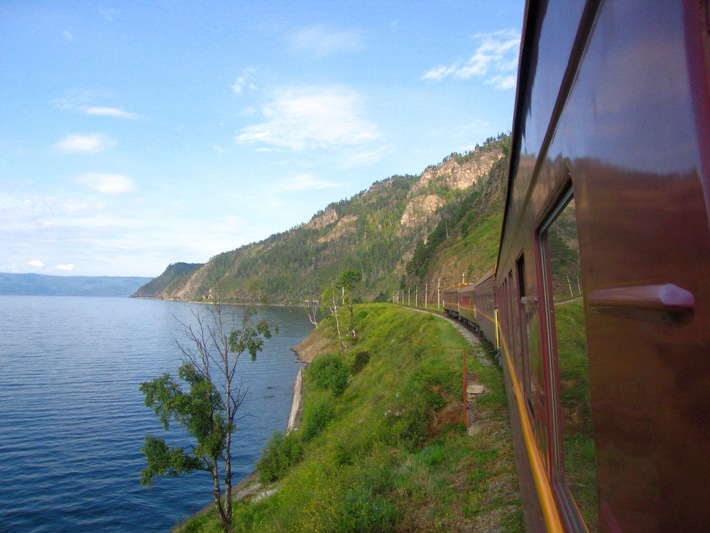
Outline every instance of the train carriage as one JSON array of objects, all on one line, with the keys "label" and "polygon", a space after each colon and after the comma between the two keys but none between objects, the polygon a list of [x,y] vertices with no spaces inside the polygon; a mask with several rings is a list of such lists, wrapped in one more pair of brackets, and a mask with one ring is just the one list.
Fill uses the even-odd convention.
[{"label": "train carriage", "polygon": [[457,293],[459,312],[459,319],[471,325],[475,324],[476,320],[476,305],[474,295],[474,286],[472,285],[466,284],[459,287]]},{"label": "train carriage", "polygon": [[459,317],[458,294],[458,290],[455,286],[444,290],[444,310],[450,317],[455,318]]},{"label": "train carriage", "polygon": [[495,300],[494,270],[492,269],[474,284],[474,295],[476,306],[476,323],[478,327],[491,343],[498,347],[496,327],[497,315]]},{"label": "train carriage", "polygon": [[515,108],[508,192],[495,281],[504,369],[513,423],[526,524],[528,531],[710,531],[710,408],[710,201],[709,16],[707,0],[550,0],[527,2]]}]

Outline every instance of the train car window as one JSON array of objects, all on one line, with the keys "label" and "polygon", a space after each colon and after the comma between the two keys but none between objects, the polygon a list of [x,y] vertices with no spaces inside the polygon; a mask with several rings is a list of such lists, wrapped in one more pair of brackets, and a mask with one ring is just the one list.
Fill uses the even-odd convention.
[{"label": "train car window", "polygon": [[520,380],[520,364],[517,337],[516,332],[518,328],[518,307],[515,303],[514,297],[515,291],[512,269],[508,274],[507,279],[507,292],[506,297],[509,304],[509,312],[507,334],[509,350],[513,359],[518,381]]},{"label": "train car window", "polygon": [[516,263],[517,278],[519,297],[520,321],[520,344],[521,348],[523,389],[527,404],[532,414],[533,408],[531,397],[530,368],[528,349],[529,325],[529,315],[531,307],[528,303],[526,292],[525,263],[524,255],[521,254]]},{"label": "train car window", "polygon": [[594,433],[593,429],[587,345],[583,297],[581,291],[581,270],[574,198],[570,190],[557,209],[542,227],[540,242],[542,249],[545,309],[547,313],[548,364],[551,380],[551,418],[554,436],[552,454],[553,476],[559,496],[573,522],[583,519],[590,531],[597,530],[597,514]]}]

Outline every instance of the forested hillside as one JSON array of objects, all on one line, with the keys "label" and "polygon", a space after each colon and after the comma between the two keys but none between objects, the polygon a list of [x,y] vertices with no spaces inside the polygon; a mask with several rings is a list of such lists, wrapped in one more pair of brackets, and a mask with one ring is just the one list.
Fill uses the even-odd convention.
[{"label": "forested hillside", "polygon": [[395,176],[375,183],[368,189],[349,199],[330,204],[307,223],[259,242],[217,255],[203,265],[170,264],[166,272],[137,291],[135,296],[198,301],[205,300],[217,292],[227,300],[240,302],[256,289],[273,303],[300,303],[305,299],[318,298],[324,287],[345,270],[355,270],[362,276],[356,294],[365,300],[390,300],[395,294],[408,287],[429,284],[435,301],[437,284],[451,284],[481,273],[493,265],[500,229],[509,136],[502,134],[465,155],[454,153],[438,165],[429,166],[420,176]]}]

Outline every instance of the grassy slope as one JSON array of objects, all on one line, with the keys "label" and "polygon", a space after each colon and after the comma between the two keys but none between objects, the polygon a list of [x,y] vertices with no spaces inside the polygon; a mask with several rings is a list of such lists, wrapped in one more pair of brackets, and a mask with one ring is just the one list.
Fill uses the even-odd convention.
[{"label": "grassy slope", "polygon": [[[357,341],[342,358],[350,369],[359,353],[368,353],[369,361],[350,381],[343,394],[337,397],[329,390],[318,387],[310,367],[305,379],[305,407],[300,440],[317,411],[328,411],[332,417],[318,435],[303,443],[304,457],[275,486],[279,492],[265,499],[241,502],[234,511],[238,530],[247,531],[443,531],[492,528],[498,531],[521,531],[523,527],[515,476],[512,445],[501,373],[497,366],[483,364],[472,354],[485,352],[481,345],[471,348],[446,320],[385,304],[356,307]],[[469,369],[489,390],[479,401],[481,419],[474,436],[469,436],[463,423],[462,392],[462,353],[468,349]],[[212,514],[189,523],[185,531],[219,531]],[[314,334],[330,338],[336,347],[333,325],[325,321]]]}]

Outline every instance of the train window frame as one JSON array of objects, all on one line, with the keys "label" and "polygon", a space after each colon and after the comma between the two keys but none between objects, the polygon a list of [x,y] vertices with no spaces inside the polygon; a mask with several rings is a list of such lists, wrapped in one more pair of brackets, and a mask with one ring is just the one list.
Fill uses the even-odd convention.
[{"label": "train window frame", "polygon": [[522,251],[516,260],[516,268],[518,304],[520,316],[520,328],[519,332],[521,345],[522,383],[523,394],[530,416],[534,418],[534,409],[532,399],[531,374],[529,355],[529,331],[528,310],[529,300],[527,294],[527,282],[525,270],[525,255]]},{"label": "train window frame", "polygon": [[[567,458],[564,440],[562,394],[560,362],[561,357],[555,308],[559,304],[554,293],[552,265],[551,258],[552,254],[549,233],[551,229],[574,200],[573,186],[569,182],[540,225],[536,233],[538,251],[541,286],[539,290],[541,306],[540,307],[541,327],[543,335],[543,354],[546,377],[545,384],[548,391],[548,422],[549,462],[550,476],[556,497],[563,508],[571,528],[582,530],[595,530],[596,524],[587,524],[570,486],[570,479],[566,471]],[[579,237],[577,221],[575,216],[574,225],[577,241]],[[592,456],[596,454],[592,430]],[[588,351],[586,352],[587,373],[588,371]],[[583,332],[586,346],[586,328]],[[575,301],[571,293],[569,301]],[[596,481],[593,489],[596,494]]]}]

